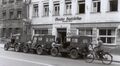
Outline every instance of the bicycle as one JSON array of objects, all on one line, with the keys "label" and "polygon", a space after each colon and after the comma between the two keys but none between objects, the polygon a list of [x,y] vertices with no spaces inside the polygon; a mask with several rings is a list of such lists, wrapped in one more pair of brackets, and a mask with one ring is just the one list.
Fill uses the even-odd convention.
[{"label": "bicycle", "polygon": [[98,60],[102,61],[102,63],[107,65],[111,64],[113,60],[113,56],[108,52],[102,51],[100,52],[101,56],[94,50],[96,50],[96,46],[94,49],[92,46],[92,50],[88,53],[87,54],[85,57],[85,61],[88,63],[92,63],[94,60]]}]

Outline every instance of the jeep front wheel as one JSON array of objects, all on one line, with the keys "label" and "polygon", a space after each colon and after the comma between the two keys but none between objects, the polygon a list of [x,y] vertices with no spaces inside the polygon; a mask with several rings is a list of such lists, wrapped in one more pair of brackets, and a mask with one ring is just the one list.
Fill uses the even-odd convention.
[{"label": "jeep front wheel", "polygon": [[43,50],[41,46],[38,46],[36,50],[37,54],[42,55],[43,54]]},{"label": "jeep front wheel", "polygon": [[29,51],[29,47],[26,45],[24,45],[23,48],[23,52],[26,53]]},{"label": "jeep front wheel", "polygon": [[77,50],[76,49],[72,49],[70,52],[70,57],[73,59],[77,59],[79,55]]},{"label": "jeep front wheel", "polygon": [[8,50],[9,48],[9,47],[8,43],[4,45],[4,50]]},{"label": "jeep front wheel", "polygon": [[20,45],[18,44],[16,44],[14,48],[15,51],[18,52],[20,51]]},{"label": "jeep front wheel", "polygon": [[56,48],[52,48],[51,51],[51,55],[55,57],[56,56],[58,55],[58,49]]}]

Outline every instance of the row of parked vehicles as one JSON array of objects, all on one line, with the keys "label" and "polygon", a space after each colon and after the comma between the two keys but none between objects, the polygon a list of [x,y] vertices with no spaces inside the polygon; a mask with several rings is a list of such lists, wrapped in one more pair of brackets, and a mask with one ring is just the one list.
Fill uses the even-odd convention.
[{"label": "row of parked vehicles", "polygon": [[77,35],[73,36],[69,36],[65,38],[67,40],[61,43],[60,44],[55,41],[55,36],[51,35],[45,35],[41,34],[43,35],[34,35],[31,40],[23,42],[19,40],[21,39],[20,37],[22,36],[18,35],[13,35],[11,39],[12,40],[8,42],[4,45],[4,49],[7,50],[11,49],[9,48],[14,48],[14,51],[18,52],[20,51],[26,53],[30,52],[28,51],[33,51],[40,55],[44,54],[45,53],[53,55],[51,56],[56,56],[61,55],[65,57],[65,56],[69,56],[73,59],[77,59],[79,57],[87,57],[87,56],[90,51],[89,52],[89,47],[91,44],[91,42],[92,38],[88,36],[75,36]]}]

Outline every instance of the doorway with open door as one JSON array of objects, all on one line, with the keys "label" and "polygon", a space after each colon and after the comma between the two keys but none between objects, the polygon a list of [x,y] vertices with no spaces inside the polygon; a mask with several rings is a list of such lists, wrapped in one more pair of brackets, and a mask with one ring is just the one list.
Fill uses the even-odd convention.
[{"label": "doorway with open door", "polygon": [[57,42],[61,44],[65,42],[66,42],[66,35],[67,29],[65,28],[57,28],[57,39],[55,40],[59,41]]}]

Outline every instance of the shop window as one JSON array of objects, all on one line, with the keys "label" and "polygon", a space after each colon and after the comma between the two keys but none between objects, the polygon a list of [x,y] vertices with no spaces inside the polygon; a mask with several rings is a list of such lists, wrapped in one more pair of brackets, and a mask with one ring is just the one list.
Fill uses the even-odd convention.
[{"label": "shop window", "polygon": [[92,0],[92,12],[100,12],[101,8],[100,10],[101,4],[100,0]]},{"label": "shop window", "polygon": [[33,7],[33,17],[38,17],[39,15],[39,9],[38,4],[34,4]]},{"label": "shop window", "polygon": [[74,38],[73,37],[72,42],[77,43],[78,41],[79,40]]},{"label": "shop window", "polygon": [[72,6],[71,7],[71,3],[72,5],[71,0],[65,0],[65,13],[66,15],[70,15],[71,13],[71,8]]},{"label": "shop window", "polygon": [[49,7],[48,3],[44,3],[43,8],[43,16],[49,16]]},{"label": "shop window", "polygon": [[118,11],[118,0],[109,0],[109,10],[112,11]]},{"label": "shop window", "polygon": [[59,16],[60,14],[60,4],[58,3],[54,3],[54,16]]},{"label": "shop window", "polygon": [[115,43],[115,29],[99,29],[99,36],[103,42],[103,43],[107,44],[111,44]]},{"label": "shop window", "polygon": [[80,14],[81,13],[85,13],[85,0],[78,0],[78,13]]},{"label": "shop window", "polygon": [[15,1],[13,0],[9,0],[9,3],[13,3]]},{"label": "shop window", "polygon": [[22,2],[24,0],[16,0],[16,2]]},{"label": "shop window", "polygon": [[79,29],[79,35],[83,36],[88,35],[88,36],[92,36],[92,29]]},{"label": "shop window", "polygon": [[36,29],[35,32],[35,34],[48,34],[48,30],[46,30],[48,29],[44,30],[40,29],[42,30]]},{"label": "shop window", "polygon": [[2,0],[2,4],[7,4],[7,0]]},{"label": "shop window", "polygon": [[40,37],[39,36],[38,41],[42,41],[42,37]]}]

